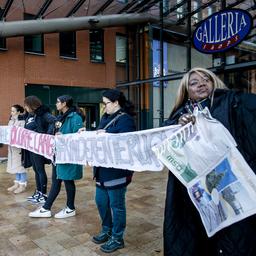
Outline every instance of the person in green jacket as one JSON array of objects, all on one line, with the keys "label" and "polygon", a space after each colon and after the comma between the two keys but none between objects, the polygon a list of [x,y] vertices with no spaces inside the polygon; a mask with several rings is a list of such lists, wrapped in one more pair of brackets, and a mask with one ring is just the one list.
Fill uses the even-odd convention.
[{"label": "person in green jacket", "polygon": [[[46,201],[44,205],[36,210],[29,213],[29,217],[52,217],[51,209],[52,205],[59,193],[61,188],[62,181],[64,181],[67,197],[67,203],[66,207],[53,216],[56,218],[65,218],[75,216],[76,214],[75,205],[74,207],[75,195],[76,189],[74,181],[82,178],[83,174],[83,166],[76,164],[56,164],[56,166],[53,166],[52,179],[52,184],[50,192]],[[55,134],[57,135],[61,134],[76,133],[79,129],[83,127],[83,116],[77,108],[73,106],[73,100],[71,96],[67,95],[64,95],[57,98],[56,107],[61,114],[58,116],[56,124],[55,123],[56,130]]]}]

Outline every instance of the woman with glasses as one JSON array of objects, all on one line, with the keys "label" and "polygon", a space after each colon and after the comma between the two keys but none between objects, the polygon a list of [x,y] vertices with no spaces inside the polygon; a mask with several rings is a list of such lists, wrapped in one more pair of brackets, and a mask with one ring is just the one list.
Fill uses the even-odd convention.
[{"label": "woman with glasses", "polygon": [[[195,107],[202,109],[206,107],[210,110],[212,116],[222,123],[230,132],[236,141],[239,150],[252,169],[256,172],[256,95],[228,90],[221,80],[212,72],[203,68],[194,68],[185,74],[180,83],[178,90],[175,104],[170,116],[165,125],[179,124],[184,125],[190,122],[195,122],[195,118],[192,114]],[[201,222],[200,216],[188,195],[187,190],[170,171],[169,174],[166,197],[164,224],[164,255],[167,256],[206,256],[204,255],[213,256],[221,255],[230,256],[251,256],[256,255],[256,238],[255,234],[256,226],[256,216],[251,216],[219,231],[213,237],[208,238]]]},{"label": "woman with glasses", "polygon": [[[29,217],[52,217],[51,208],[60,191],[61,187],[62,181],[64,182],[66,191],[67,199],[66,206],[60,211],[53,216],[59,219],[71,217],[76,215],[75,202],[75,192],[76,194],[75,180],[81,179],[83,176],[83,166],[76,164],[56,164],[56,166],[53,166],[52,179],[52,184],[50,192],[46,201],[43,206],[34,211],[29,213]],[[80,110],[73,106],[73,100],[71,96],[67,95],[57,97],[56,107],[60,114],[57,118],[57,121],[55,125],[55,135],[65,134],[72,133],[76,133],[83,125],[84,117],[80,111]]]},{"label": "woman with glasses", "polygon": [[[95,199],[101,220],[101,229],[100,233],[92,237],[92,241],[97,244],[104,244],[99,248],[104,252],[109,253],[124,247],[123,237],[126,226],[126,214],[125,197],[128,184],[131,182],[133,173],[132,171],[115,168],[95,167],[94,170],[94,177],[96,181],[96,194]],[[114,89],[109,89],[103,93],[102,103],[103,103],[105,112],[101,120],[98,128],[98,132],[117,133],[131,132],[136,130],[134,119],[132,118],[133,112],[133,105],[128,101],[126,99],[123,93]]]}]

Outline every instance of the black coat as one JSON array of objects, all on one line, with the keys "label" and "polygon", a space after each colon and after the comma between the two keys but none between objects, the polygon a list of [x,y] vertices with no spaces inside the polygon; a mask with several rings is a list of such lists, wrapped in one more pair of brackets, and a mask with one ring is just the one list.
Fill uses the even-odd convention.
[{"label": "black coat", "polygon": [[[117,111],[117,112],[111,115],[104,114],[99,125],[98,129],[104,129],[114,118],[114,122],[113,122],[106,128],[106,132],[109,133],[118,133],[131,132],[136,130],[136,128],[134,120],[131,116],[125,113],[125,114],[120,115],[121,111]],[[108,181],[125,177],[127,177],[127,183],[125,184],[120,185],[112,187],[112,188],[116,188],[122,186],[128,185],[128,184],[131,180],[133,173],[133,171],[115,168],[98,167],[94,167],[94,177],[96,181],[102,183]],[[119,114],[118,118],[115,117]]]},{"label": "black coat", "polygon": [[[24,128],[34,131],[39,133],[52,134],[54,133],[56,117],[54,116],[50,113],[50,109],[46,106],[42,105],[38,109],[37,108],[33,114],[28,113],[25,117],[24,115],[25,120],[25,124]],[[25,168],[31,167],[32,166],[30,158],[30,154],[29,151],[23,149],[22,152],[22,163]],[[51,161],[50,160],[45,158],[45,163],[50,165]]]},{"label": "black coat", "polygon": [[[164,223],[164,256],[215,256],[219,255],[230,256],[252,256],[256,255],[256,216],[251,216],[243,220],[233,224],[216,233],[213,237],[209,238],[207,236],[199,215],[188,194],[186,189],[170,171],[169,173],[166,200]],[[218,120],[228,129],[235,139],[238,145],[238,148],[255,173],[256,171],[256,95],[252,94],[248,94],[219,89],[215,91],[213,105],[210,109],[212,116]],[[179,116],[186,112],[186,108],[179,108],[165,124],[168,125],[177,123]]]}]

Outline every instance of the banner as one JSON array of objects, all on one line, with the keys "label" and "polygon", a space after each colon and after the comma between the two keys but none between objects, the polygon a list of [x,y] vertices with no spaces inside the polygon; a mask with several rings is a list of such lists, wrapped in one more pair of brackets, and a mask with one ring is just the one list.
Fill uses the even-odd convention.
[{"label": "banner", "polygon": [[158,160],[152,150],[152,147],[158,144],[167,138],[181,126],[175,125],[166,127],[146,130],[142,131],[125,133],[113,134],[107,133],[97,134],[97,131],[85,132],[72,134],[60,135],[55,136],[56,156],[56,163],[72,163],[95,166],[111,167],[131,170],[136,171],[160,171],[163,169],[163,165]]},{"label": "banner", "polygon": [[0,143],[7,144],[11,143],[10,142],[10,138],[11,128],[10,126],[0,126]]},{"label": "banner", "polygon": [[208,236],[211,237],[218,231],[236,222],[256,213],[256,176],[237,149],[236,144],[233,138],[226,128],[218,121],[210,117],[209,112],[196,112],[196,125],[190,123],[175,132],[162,143],[152,148],[158,157],[170,170],[187,188],[190,197],[198,211]]},{"label": "banner", "polygon": [[22,148],[35,153],[42,155],[47,158],[53,160],[55,143],[55,136],[46,134],[38,133],[25,129],[21,127],[12,126],[11,128],[10,139],[9,145],[14,146],[18,148]]},{"label": "banner", "polygon": [[25,149],[43,156],[53,161],[55,153],[55,163],[69,163],[85,165],[109,167],[139,171],[162,171],[163,165],[157,158],[151,148],[166,139],[175,131],[180,128],[179,124],[166,127],[134,132],[116,134],[104,133],[99,134],[95,131],[87,131],[80,133],[76,133],[56,136],[34,132],[20,127],[0,126],[0,143],[8,144],[15,147]]}]

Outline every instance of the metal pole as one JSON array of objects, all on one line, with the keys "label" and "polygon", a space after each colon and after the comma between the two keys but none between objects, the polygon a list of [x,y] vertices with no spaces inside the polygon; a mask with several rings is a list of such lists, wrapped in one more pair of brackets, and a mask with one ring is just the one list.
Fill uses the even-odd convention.
[{"label": "metal pole", "polygon": [[145,14],[139,14],[134,13],[130,14],[124,14],[102,15],[95,16],[77,17],[62,18],[50,19],[26,20],[20,21],[0,22],[0,37],[12,37],[29,35],[38,34],[51,33],[55,33],[67,31],[75,31],[89,29],[97,29],[105,27],[125,26],[134,24],[135,25],[150,22],[156,23],[159,21],[151,15]]},{"label": "metal pole", "polygon": [[[191,30],[191,19],[192,19],[191,15],[188,15],[187,20],[187,34],[188,38],[186,42],[187,52],[187,71],[191,69],[191,33],[192,35]],[[190,14],[191,12],[191,0],[188,0],[187,3],[187,13]]]},{"label": "metal pole", "polygon": [[[160,78],[162,78],[164,74],[163,70],[164,66],[164,62],[163,47],[164,47],[163,40],[163,0],[160,0],[159,6],[160,10],[159,12],[160,18],[160,50],[159,48],[160,54],[160,70],[159,74]],[[160,102],[159,121],[159,126],[161,126],[163,124],[164,120],[164,82],[161,80],[159,81],[160,85]]]},{"label": "metal pole", "polygon": [[[141,79],[141,60],[140,62],[141,56],[141,43],[140,28],[141,28],[138,24],[137,29],[136,39],[137,47],[137,62],[136,60],[137,66],[137,79]],[[138,106],[137,110],[138,114],[138,128],[140,131],[141,127],[141,90],[140,85],[136,85],[136,88],[138,100]]]}]

